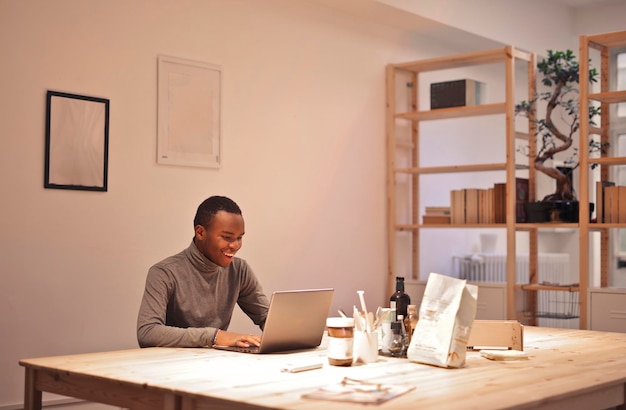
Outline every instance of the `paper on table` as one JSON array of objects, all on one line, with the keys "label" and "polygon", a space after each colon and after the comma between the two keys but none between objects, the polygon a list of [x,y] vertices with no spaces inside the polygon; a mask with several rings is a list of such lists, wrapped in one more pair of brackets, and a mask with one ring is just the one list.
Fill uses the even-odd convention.
[{"label": "paper on table", "polygon": [[491,360],[496,360],[500,361],[507,360],[525,360],[529,357],[527,352],[514,350],[481,350],[481,356]]},{"label": "paper on table", "polygon": [[391,385],[375,383],[353,379],[345,377],[340,383],[322,387],[310,393],[305,394],[301,397],[309,399],[350,402],[366,404],[380,404],[413,390],[416,386],[408,385]]}]

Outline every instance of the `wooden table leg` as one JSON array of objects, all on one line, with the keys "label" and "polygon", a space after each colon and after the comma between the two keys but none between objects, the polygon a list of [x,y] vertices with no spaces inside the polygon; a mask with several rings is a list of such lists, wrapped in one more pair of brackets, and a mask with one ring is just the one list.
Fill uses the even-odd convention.
[{"label": "wooden table leg", "polygon": [[25,378],[24,401],[24,410],[42,410],[42,392],[36,389],[35,384],[36,374],[36,370],[35,370],[26,366],[25,371]]},{"label": "wooden table leg", "polygon": [[166,395],[164,398],[163,409],[166,410],[180,410],[181,408],[181,401],[180,397],[170,394],[171,395]]}]

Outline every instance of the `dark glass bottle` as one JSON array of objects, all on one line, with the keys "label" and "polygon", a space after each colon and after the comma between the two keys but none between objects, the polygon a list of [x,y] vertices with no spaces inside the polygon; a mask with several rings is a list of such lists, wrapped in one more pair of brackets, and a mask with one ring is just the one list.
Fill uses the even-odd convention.
[{"label": "dark glass bottle", "polygon": [[397,320],[398,316],[407,317],[407,309],[409,304],[411,303],[409,295],[405,293],[404,288],[404,277],[396,277],[396,289],[395,293],[391,295],[390,300],[390,308],[395,308],[396,314],[395,320]]}]

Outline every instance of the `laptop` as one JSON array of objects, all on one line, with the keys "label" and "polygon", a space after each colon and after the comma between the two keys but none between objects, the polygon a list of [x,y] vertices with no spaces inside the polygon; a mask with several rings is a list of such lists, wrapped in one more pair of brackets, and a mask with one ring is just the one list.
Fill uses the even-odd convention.
[{"label": "laptop", "polygon": [[241,347],[237,346],[213,346],[218,349],[248,353],[271,353],[314,348],[320,345],[322,339],[334,292],[332,288],[316,289],[277,291],[272,294],[260,346]]}]

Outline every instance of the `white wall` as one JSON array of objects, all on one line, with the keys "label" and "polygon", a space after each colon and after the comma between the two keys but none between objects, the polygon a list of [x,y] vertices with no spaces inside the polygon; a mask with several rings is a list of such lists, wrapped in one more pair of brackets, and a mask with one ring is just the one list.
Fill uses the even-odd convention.
[{"label": "white wall", "polygon": [[[240,253],[254,268],[268,292],[280,289],[330,286],[337,289],[331,313],[357,303],[356,289],[363,289],[371,306],[387,302],[385,273],[384,68],[386,63],[452,52],[442,46],[416,45],[411,34],[334,12],[314,3],[286,0],[186,0],[182,1],[0,0],[0,51],[3,56],[0,107],[0,180],[3,187],[0,239],[3,284],[0,288],[0,346],[0,406],[22,402],[23,372],[17,361],[22,358],[136,347],[135,320],[148,266],[187,247],[192,237],[196,205],[211,194],[225,194],[236,200],[243,209],[246,225],[245,245]],[[218,170],[156,165],[156,60],[158,53],[222,65],[223,71],[223,167]],[[110,98],[109,189],[107,193],[43,189],[45,102],[46,89]],[[238,315],[231,328],[239,331],[251,328],[248,319]]]},{"label": "white wall", "polygon": [[585,34],[596,34],[626,29],[624,18],[626,14],[626,3],[622,0],[610,0],[575,8],[557,2],[541,0],[470,0],[376,0],[380,3],[392,6],[434,21],[451,26],[488,39],[492,39],[543,55],[547,49],[560,50],[569,48],[578,53],[579,36]]},{"label": "white wall", "polygon": [[585,35],[590,34],[598,34],[616,31],[621,31],[626,29],[626,23],[623,18],[626,14],[626,3],[622,0],[612,0],[604,2],[600,7],[592,5],[577,9],[574,14],[574,31],[579,34]]},{"label": "white wall", "polygon": [[504,42],[532,52],[543,53],[548,46],[554,49],[563,49],[577,45],[577,33],[575,33],[573,20],[574,10],[562,5],[542,0],[526,0],[521,2],[517,0],[468,0],[378,0],[378,1],[471,33]]}]

